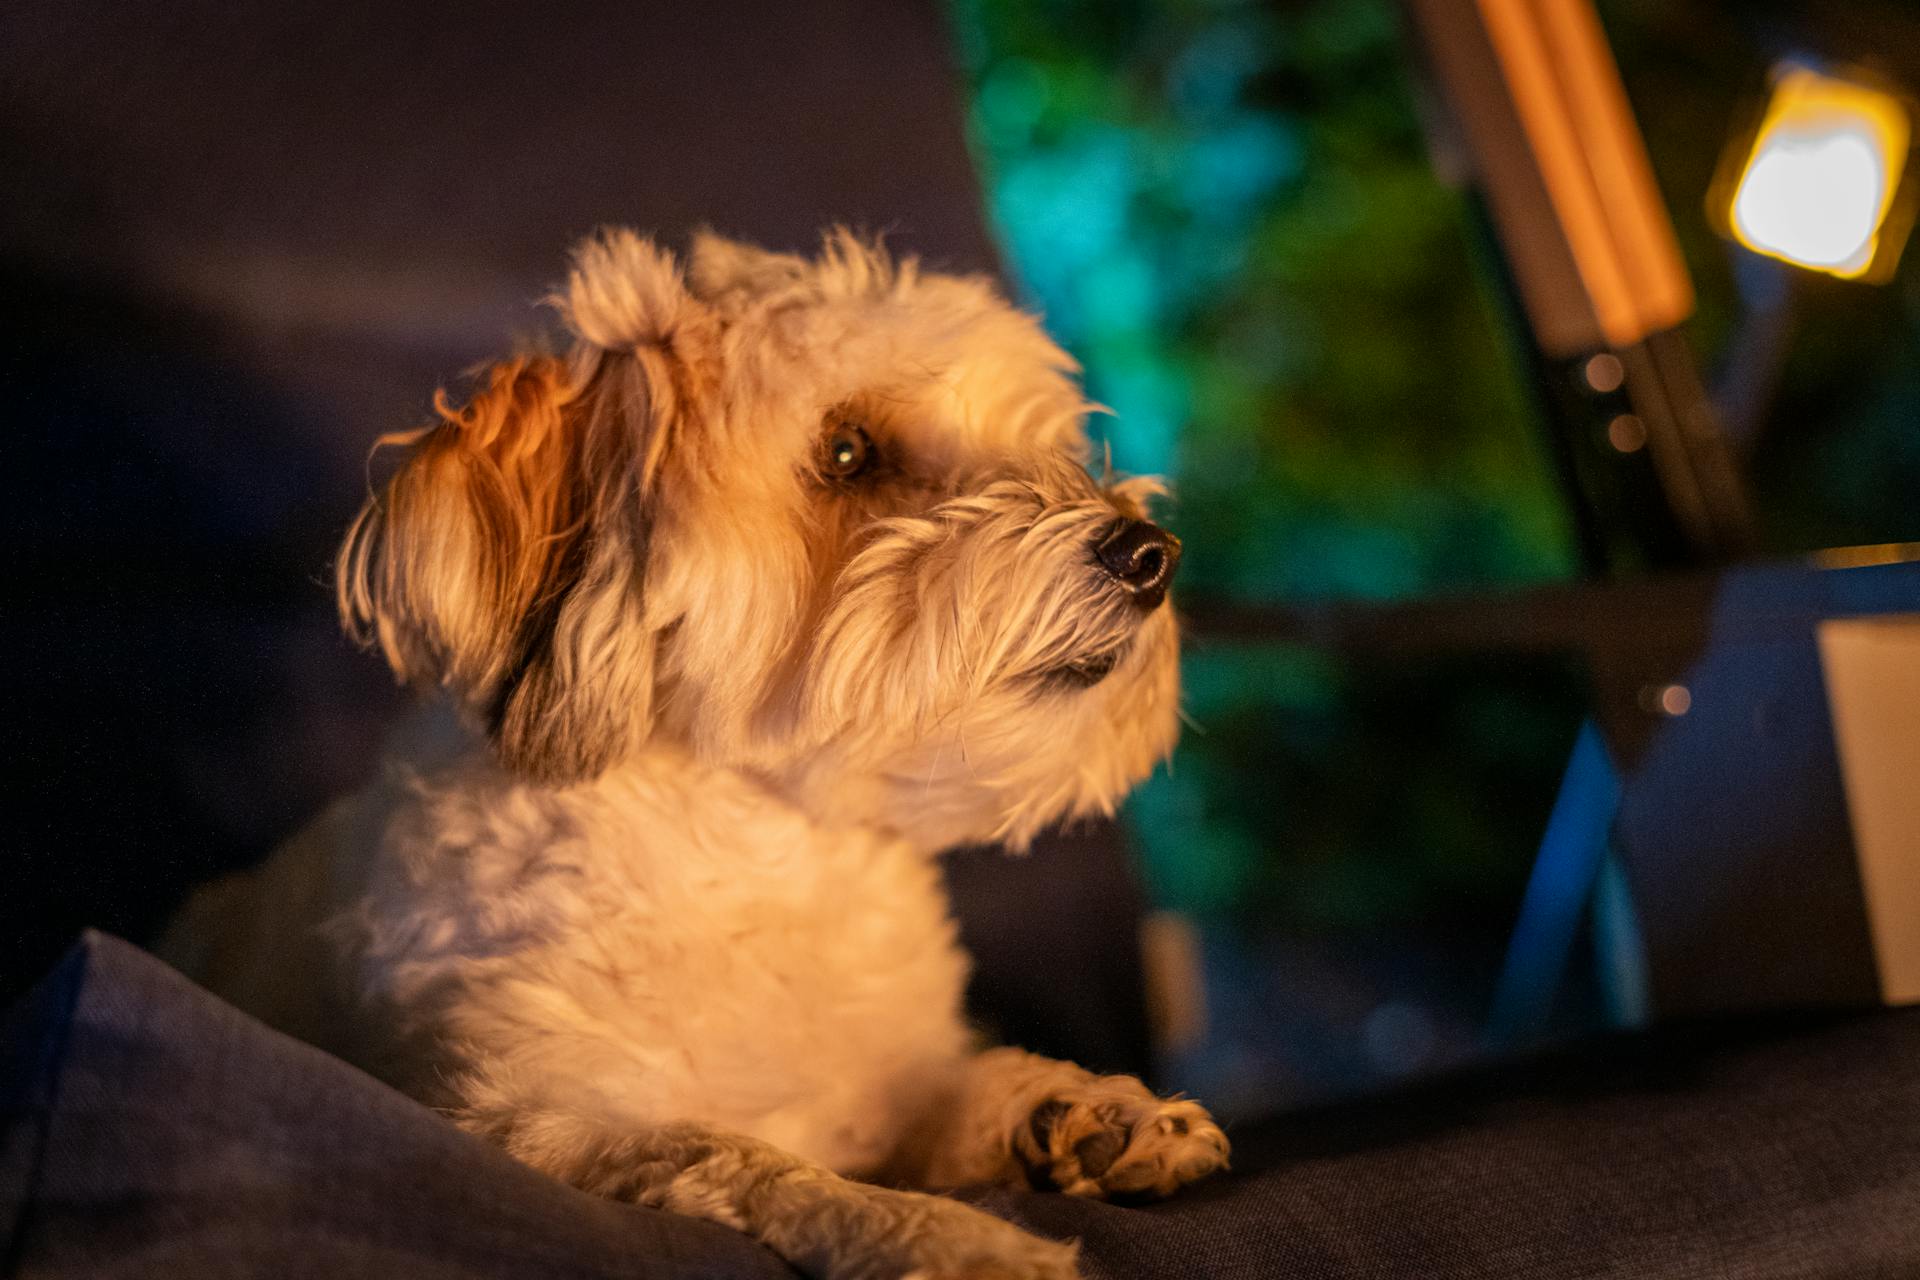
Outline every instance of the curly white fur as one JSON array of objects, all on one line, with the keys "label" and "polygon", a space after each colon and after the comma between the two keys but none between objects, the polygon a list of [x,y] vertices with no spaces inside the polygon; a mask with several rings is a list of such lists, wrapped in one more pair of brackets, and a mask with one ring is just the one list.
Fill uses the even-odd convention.
[{"label": "curly white fur", "polygon": [[[259,871],[207,890],[177,925],[168,948],[182,966],[267,1019],[356,1060],[535,1165],[585,1188],[734,1224],[822,1277],[1070,1276],[1072,1254],[954,1204],[833,1176],[945,1186],[967,1181],[1032,1180],[1082,1194],[1168,1190],[1223,1163],[1227,1144],[1199,1108],[1012,1051],[974,1056],[959,1008],[965,973],[932,855],[963,840],[1025,842],[1050,821],[1110,809],[1173,745],[1178,641],[1169,609],[1143,608],[1094,554],[1108,530],[1143,516],[1151,481],[1099,485],[1086,473],[1085,406],[1069,359],[984,282],[925,273],[841,232],[812,261],[702,236],[686,270],[646,239],[614,231],[585,244],[557,306],[573,339],[565,357],[527,355],[498,363],[464,406],[440,399],[438,424],[389,439],[411,451],[352,526],[339,561],[342,617],[410,683],[444,687],[484,739],[453,751],[400,747],[379,782],[331,810]],[[823,437],[851,429],[871,440],[871,465],[850,477],[823,466]]]}]

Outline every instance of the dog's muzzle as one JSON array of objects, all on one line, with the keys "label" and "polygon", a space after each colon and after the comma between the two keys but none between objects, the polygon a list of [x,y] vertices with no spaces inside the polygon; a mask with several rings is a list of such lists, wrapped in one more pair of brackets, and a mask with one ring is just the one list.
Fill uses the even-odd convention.
[{"label": "dog's muzzle", "polygon": [[1095,559],[1132,598],[1135,605],[1144,612],[1150,612],[1163,602],[1181,558],[1181,543],[1174,535],[1147,521],[1125,518],[1105,533],[1094,548]]}]

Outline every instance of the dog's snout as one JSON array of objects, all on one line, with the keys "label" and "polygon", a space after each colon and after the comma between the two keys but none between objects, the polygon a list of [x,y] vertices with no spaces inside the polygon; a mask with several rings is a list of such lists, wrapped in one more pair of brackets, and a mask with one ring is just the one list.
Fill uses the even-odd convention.
[{"label": "dog's snout", "polygon": [[1132,596],[1141,609],[1150,611],[1162,603],[1180,560],[1181,544],[1171,533],[1147,521],[1126,518],[1114,526],[1100,539],[1095,548],[1096,559]]}]

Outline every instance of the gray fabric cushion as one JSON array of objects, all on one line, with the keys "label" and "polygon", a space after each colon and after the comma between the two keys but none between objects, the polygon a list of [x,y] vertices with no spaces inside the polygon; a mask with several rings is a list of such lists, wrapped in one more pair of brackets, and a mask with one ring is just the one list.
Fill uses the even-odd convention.
[{"label": "gray fabric cushion", "polygon": [[1080,1236],[1091,1277],[1308,1278],[1543,1280],[1578,1277],[1845,1280],[1920,1276],[1920,1014],[1920,1010],[1697,1024],[1658,1033],[1600,1041],[1548,1057],[1465,1073],[1385,1097],[1361,1099],[1235,1131],[1235,1174],[1144,1210],[1065,1201],[1053,1196],[989,1194],[979,1202],[1044,1234]]},{"label": "gray fabric cushion", "polygon": [[790,1278],[791,1269],[741,1235],[723,1227],[594,1199],[544,1177],[337,1059],[263,1027],[125,942],[90,932],[16,1013],[0,1046],[0,1218],[7,1274],[35,1277],[262,1277],[407,1278],[543,1276]]},{"label": "gray fabric cushion", "polygon": [[[996,1189],[975,1201],[1048,1236],[1080,1238],[1088,1277],[1712,1277],[1716,1278],[1920,1276],[1920,1010],[1855,1017],[1712,1024],[1608,1042],[1237,1131],[1236,1172],[1164,1204],[1130,1208]],[[750,1277],[792,1274],[767,1253],[726,1229],[589,1199],[536,1175],[342,1063],[260,1027],[129,945],[90,933],[13,1016],[0,1047],[0,1270],[23,1276],[565,1276]]]}]

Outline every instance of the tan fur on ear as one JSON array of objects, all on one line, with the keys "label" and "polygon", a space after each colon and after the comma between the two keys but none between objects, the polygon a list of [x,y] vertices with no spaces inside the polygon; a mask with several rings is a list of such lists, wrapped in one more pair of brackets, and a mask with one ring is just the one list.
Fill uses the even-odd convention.
[{"label": "tan fur on ear", "polygon": [[366,504],[347,534],[338,562],[337,598],[344,625],[361,643],[377,643],[402,682],[446,685],[484,720],[506,765],[541,782],[562,783],[592,776],[640,745],[648,727],[652,686],[652,638],[642,623],[641,583],[648,530],[645,493],[664,446],[638,360],[606,355],[573,372],[551,357],[521,357],[493,366],[482,389],[463,407],[437,395],[438,426],[384,437],[380,444],[412,445],[413,453],[380,494]]},{"label": "tan fur on ear", "polygon": [[569,328],[583,341],[605,350],[620,351],[672,344],[683,328],[700,323],[705,311],[688,292],[675,257],[649,239],[624,228],[606,228],[576,245],[566,290],[548,299],[561,313]]}]

